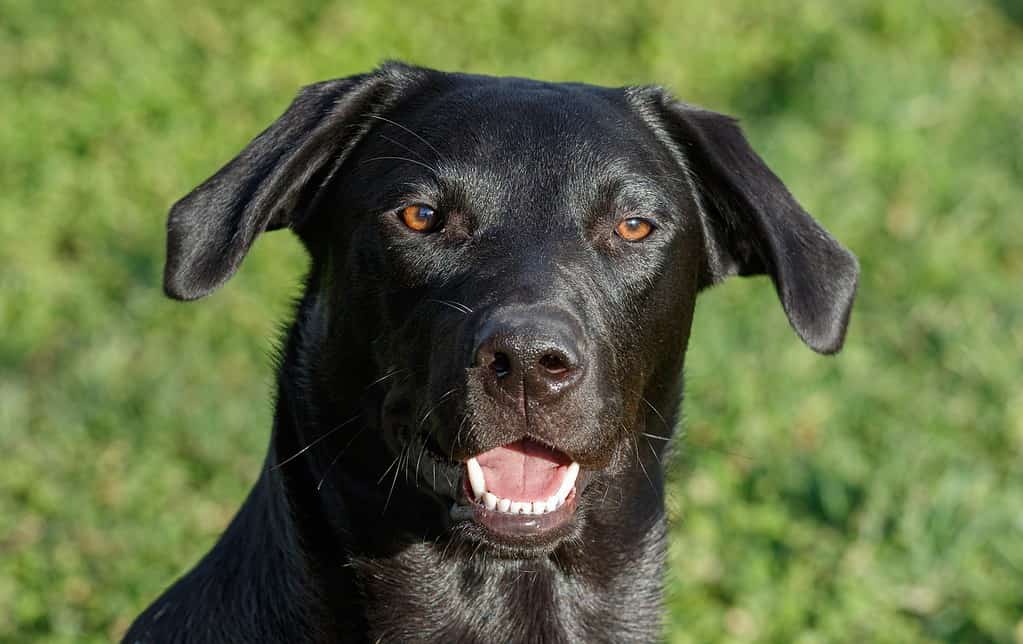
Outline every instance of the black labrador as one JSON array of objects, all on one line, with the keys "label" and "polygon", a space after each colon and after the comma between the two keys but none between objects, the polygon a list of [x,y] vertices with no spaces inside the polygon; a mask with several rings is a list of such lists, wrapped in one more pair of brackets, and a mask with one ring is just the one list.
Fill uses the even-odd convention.
[{"label": "black labrador", "polygon": [[748,144],[734,119],[679,102],[658,87],[612,88],[446,73],[391,62],[371,73],[319,83],[304,89],[283,115],[227,165],[175,205],[169,215],[165,291],[174,299],[195,300],[220,287],[236,270],[259,233],[284,227],[294,230],[313,260],[280,360],[273,432],[264,469],[244,505],[213,549],[134,621],[125,642],[649,642],[659,637],[666,526],[661,462],[681,401],[683,364],[697,293],[731,275],[768,274],[796,333],[818,353],[835,353],[842,344],[857,283],[858,261],[807,214]]}]

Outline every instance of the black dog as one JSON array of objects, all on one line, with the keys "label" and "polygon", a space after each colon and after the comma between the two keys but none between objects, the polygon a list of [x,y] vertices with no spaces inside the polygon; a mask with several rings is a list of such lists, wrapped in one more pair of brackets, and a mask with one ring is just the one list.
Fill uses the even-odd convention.
[{"label": "black dog", "polygon": [[661,462],[681,398],[683,362],[697,293],[731,275],[768,274],[795,331],[813,350],[832,354],[842,345],[858,276],[857,261],[807,214],[749,146],[733,119],[678,102],[657,87],[609,88],[457,74],[388,63],[373,73],[316,84],[304,90],[282,116],[220,171],[175,205],[169,217],[165,290],[172,297],[190,301],[212,292],[234,274],[258,233],[287,226],[301,238],[313,261],[282,355],[273,433],[263,474],[217,546],[136,620],[125,641],[271,642],[350,641],[425,642],[647,642],[658,638],[665,535]]}]

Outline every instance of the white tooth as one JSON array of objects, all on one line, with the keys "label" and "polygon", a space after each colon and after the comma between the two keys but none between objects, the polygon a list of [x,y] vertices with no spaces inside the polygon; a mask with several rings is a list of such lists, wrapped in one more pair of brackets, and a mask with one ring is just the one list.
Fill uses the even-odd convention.
[{"label": "white tooth", "polygon": [[475,457],[469,459],[466,463],[469,481],[475,499],[479,499],[486,491],[485,484],[485,480],[482,469]]},{"label": "white tooth", "polygon": [[488,510],[494,510],[497,504],[497,497],[493,494],[487,491],[483,496],[485,505]]},{"label": "white tooth", "polygon": [[533,514],[544,514],[547,510],[546,503],[541,501],[533,502]]},{"label": "white tooth", "polygon": [[510,513],[515,514],[519,514],[523,513],[524,504],[520,502],[512,502],[510,505]]},{"label": "white tooth", "polygon": [[554,511],[558,507],[560,506],[561,502],[557,495],[552,495],[546,503],[546,507],[548,512]]},{"label": "white tooth", "polygon": [[574,461],[568,468],[564,480],[557,493],[558,498],[563,501],[566,500],[569,494],[574,487],[579,470],[579,465]]},{"label": "white tooth", "polygon": [[498,501],[497,508],[500,512],[506,513],[510,511],[509,510],[511,505],[511,500],[503,498]]}]

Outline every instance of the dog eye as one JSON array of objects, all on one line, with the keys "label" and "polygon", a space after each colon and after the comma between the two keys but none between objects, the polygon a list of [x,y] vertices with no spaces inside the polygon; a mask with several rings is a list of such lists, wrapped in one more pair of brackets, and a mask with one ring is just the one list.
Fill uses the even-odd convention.
[{"label": "dog eye", "polygon": [[441,219],[434,209],[422,204],[415,204],[404,207],[400,212],[400,217],[405,226],[414,231],[422,233],[427,233],[431,232],[438,227]]},{"label": "dog eye", "polygon": [[654,225],[648,220],[634,217],[623,220],[617,224],[615,231],[618,236],[626,241],[633,242],[637,242],[642,240],[649,236],[654,230]]}]

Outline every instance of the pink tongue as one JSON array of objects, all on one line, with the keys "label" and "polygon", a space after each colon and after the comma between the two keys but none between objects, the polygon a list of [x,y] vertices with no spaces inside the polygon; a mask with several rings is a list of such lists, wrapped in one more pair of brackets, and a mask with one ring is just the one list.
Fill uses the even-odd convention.
[{"label": "pink tongue", "polygon": [[546,500],[557,492],[563,480],[571,461],[566,455],[524,438],[517,442],[488,451],[476,457],[483,470],[487,489],[496,496],[514,501],[529,501]]}]

